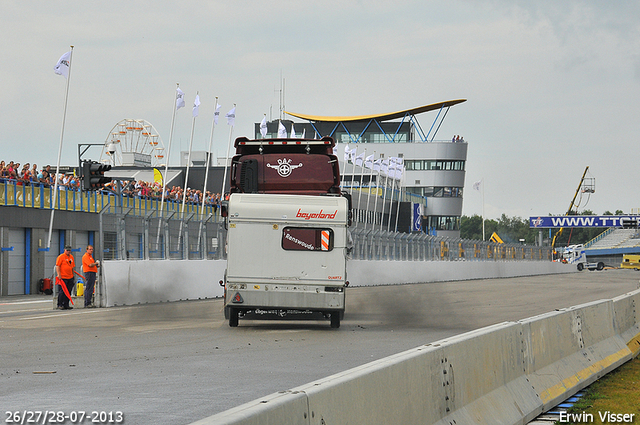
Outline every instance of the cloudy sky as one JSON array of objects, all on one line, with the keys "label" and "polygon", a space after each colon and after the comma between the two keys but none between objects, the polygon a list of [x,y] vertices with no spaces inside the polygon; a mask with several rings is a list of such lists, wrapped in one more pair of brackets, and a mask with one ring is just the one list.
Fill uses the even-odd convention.
[{"label": "cloudy sky", "polygon": [[[285,81],[285,110],[313,115],[358,115],[391,112],[446,100],[465,98],[468,102],[452,107],[435,139],[448,139],[460,133],[469,144],[463,215],[482,213],[482,195],[471,188],[474,182],[483,179],[485,216],[495,219],[502,214],[524,217],[565,213],[587,165],[597,190],[579,206],[597,212],[640,209],[639,182],[640,3],[633,1],[483,1],[376,0],[256,1],[85,1],[3,0],[0,4],[0,31],[4,61],[0,74],[3,85],[0,122],[0,159],[41,164],[56,162],[61,133],[66,80],[52,71],[60,56],[74,46],[62,157],[62,165],[77,165],[78,143],[104,143],[114,125],[127,117],[150,121],[168,146],[176,82],[185,93],[187,105],[176,114],[170,165],[179,164],[178,150],[187,150],[192,126],[191,106],[198,91],[202,105],[194,129],[194,150],[207,150],[216,95],[224,113],[237,104],[234,132],[221,120],[214,133],[213,152],[224,157],[229,136],[252,136],[254,124],[264,116],[278,118],[281,75]],[[436,114],[419,114],[420,125],[428,128]],[[101,152],[91,150],[84,156],[97,160]]]}]

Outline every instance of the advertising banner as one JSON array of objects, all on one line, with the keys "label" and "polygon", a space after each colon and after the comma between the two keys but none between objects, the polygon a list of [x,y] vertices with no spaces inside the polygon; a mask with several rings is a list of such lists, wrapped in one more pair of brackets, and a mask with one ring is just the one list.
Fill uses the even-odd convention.
[{"label": "advertising banner", "polygon": [[625,226],[636,227],[640,219],[640,216],[636,215],[602,216],[549,216],[529,217],[530,228],[555,228],[566,227],[595,228],[600,227],[604,228],[613,227],[621,227]]},{"label": "advertising banner", "polygon": [[413,203],[412,214],[412,226],[411,231],[414,232],[422,231],[421,226],[422,208],[421,204],[417,203]]}]

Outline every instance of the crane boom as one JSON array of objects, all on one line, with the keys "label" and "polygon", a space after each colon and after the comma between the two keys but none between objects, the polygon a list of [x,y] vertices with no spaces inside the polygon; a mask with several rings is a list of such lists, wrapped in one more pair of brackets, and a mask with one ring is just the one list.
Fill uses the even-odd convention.
[{"label": "crane boom", "polygon": [[[589,166],[587,166],[583,174],[577,189],[571,202],[569,208],[566,213],[565,215],[569,215],[573,208],[578,194],[582,186],[585,179],[585,177],[589,169]],[[555,234],[552,240],[552,244],[551,245],[552,249],[554,249],[557,238],[562,235],[563,230],[562,226]]]}]

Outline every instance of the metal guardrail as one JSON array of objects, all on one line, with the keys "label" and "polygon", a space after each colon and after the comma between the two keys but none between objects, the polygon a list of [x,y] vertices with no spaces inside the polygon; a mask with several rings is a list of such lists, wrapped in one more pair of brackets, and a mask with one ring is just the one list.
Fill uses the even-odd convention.
[{"label": "metal guardrail", "polygon": [[[152,212],[159,216],[161,199],[150,199],[120,195],[113,193],[79,191],[60,186],[56,198],[55,209],[68,211],[98,213],[107,207],[109,212],[114,213],[123,209],[131,209],[130,214],[135,215],[145,216]],[[44,209],[53,209],[54,187],[41,184],[24,185],[20,182],[13,180],[0,181],[0,206],[13,206]],[[185,203],[184,214],[198,213],[205,216],[213,215],[215,221],[219,221],[219,212],[215,206]],[[165,214],[169,212],[182,212],[182,203],[174,200],[165,200],[163,207]]]}]

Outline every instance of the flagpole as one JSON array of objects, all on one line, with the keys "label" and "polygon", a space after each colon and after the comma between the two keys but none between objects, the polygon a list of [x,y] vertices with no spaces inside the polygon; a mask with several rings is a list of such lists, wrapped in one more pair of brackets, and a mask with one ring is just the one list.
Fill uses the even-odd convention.
[{"label": "flagpole", "polygon": [[387,188],[388,184],[388,171],[387,169],[387,174],[385,177],[385,183],[384,187],[382,207],[381,216],[380,231],[382,231],[383,225],[384,213],[385,207],[384,203],[386,199]]},{"label": "flagpole", "polygon": [[[396,217],[395,228],[395,232],[399,231],[398,230],[398,224],[399,214],[400,204],[402,192],[402,186],[401,182],[404,175],[404,159],[402,159],[402,164],[395,164],[400,167],[400,177],[398,180],[399,186],[399,190],[397,208]],[[411,224],[409,228],[409,233],[411,233]],[[405,193],[406,195],[406,191],[405,189]]]},{"label": "flagpole", "polygon": [[350,191],[351,195],[353,195],[355,176],[355,171],[357,156],[357,144],[355,148],[355,150],[350,152],[354,155],[351,156],[352,164],[352,171],[351,178]]},{"label": "flagpole", "polygon": [[[192,126],[190,136],[189,148],[188,155],[186,172],[185,179],[183,194],[181,213],[181,218],[184,219],[184,212],[186,201],[186,197],[188,181],[189,174],[191,161],[191,156],[193,140],[194,129],[197,115],[194,114],[192,121]],[[198,91],[195,98],[198,98]]]},{"label": "flagpole", "polygon": [[[364,171],[366,164],[366,147],[364,150],[364,158],[361,173],[359,185],[358,202],[358,209],[361,210],[361,205],[362,185],[364,173]],[[356,221],[356,225],[353,227],[357,227],[357,218]]]},{"label": "flagpole", "polygon": [[218,97],[215,98],[214,114],[210,136],[209,144],[207,154],[206,166],[205,177],[203,188],[203,199],[201,213],[201,220],[203,219],[205,207],[205,202],[206,193],[208,178],[210,163],[212,144],[213,137],[215,125],[215,119],[217,111],[218,105]]},{"label": "flagpole", "polygon": [[57,200],[59,172],[63,142],[63,138],[65,126],[68,100],[68,96],[71,73],[72,55],[74,46],[70,46],[71,50],[69,58],[69,66],[67,78],[63,114],[63,118],[60,138],[58,155],[57,159],[56,174],[54,185],[53,203],[51,212],[47,246],[47,250],[49,250],[51,241],[54,216]]},{"label": "flagpole", "polygon": [[198,114],[197,109],[199,105],[199,91],[196,94],[196,99],[194,103],[192,125],[190,137],[186,172],[183,193],[181,212],[180,231],[179,231],[177,251],[180,249],[180,245],[182,241],[182,230],[184,223],[184,213],[186,202],[187,189],[191,160],[191,156],[193,140],[193,137],[196,119]]},{"label": "flagpole", "polygon": [[346,173],[347,165],[347,161],[345,158],[349,151],[348,150],[349,148],[347,143],[345,146],[345,152],[342,157],[343,159],[343,164],[344,166],[340,169],[345,171],[341,173],[340,179],[341,177],[341,184],[340,182],[341,190],[344,189],[344,180]]},{"label": "flagpole", "polygon": [[[226,181],[229,153],[230,155],[230,149],[232,141],[232,137],[234,125],[233,123],[230,128],[228,145],[227,149],[227,153],[225,159],[225,165],[223,178],[222,180],[221,199],[224,199],[224,189]],[[234,106],[234,110],[236,106],[236,104],[235,103]],[[235,123],[235,116],[233,122]]]},{"label": "flagpole", "polygon": [[390,206],[389,210],[388,225],[387,230],[389,233],[390,229],[390,226],[392,209],[393,205],[392,204],[394,191],[395,189],[395,179],[396,178],[392,177],[392,185],[390,193]]},{"label": "flagpole", "polygon": [[[174,128],[175,118],[178,107],[177,106],[177,95],[175,99],[174,97],[173,108],[172,120],[171,122],[169,140],[166,158],[165,168],[165,172],[163,178],[163,185],[161,197],[161,205],[159,215],[159,219],[157,236],[156,245],[156,250],[159,249],[159,240],[162,220],[163,216],[163,212],[164,202],[166,194],[166,187],[168,170],[169,158],[171,150],[172,139]],[[179,83],[176,83],[176,92],[179,88]]]},{"label": "flagpole", "polygon": [[[372,158],[370,177],[368,185],[367,207],[366,213],[368,217],[368,209],[370,204],[371,188],[373,174],[375,161],[375,157],[376,151],[374,150]],[[366,224],[366,220],[365,218],[365,222]]]},{"label": "flagpole", "polygon": [[483,241],[485,241],[485,220],[484,201],[484,179],[482,179],[482,221],[483,237]]},{"label": "flagpole", "polygon": [[[378,191],[378,187],[380,180],[380,170],[378,170],[378,173],[376,177],[376,189],[374,207],[374,212],[373,219],[372,228],[375,228],[375,224],[377,209],[377,204],[379,196]],[[375,166],[375,161],[374,163],[374,168]]]}]

